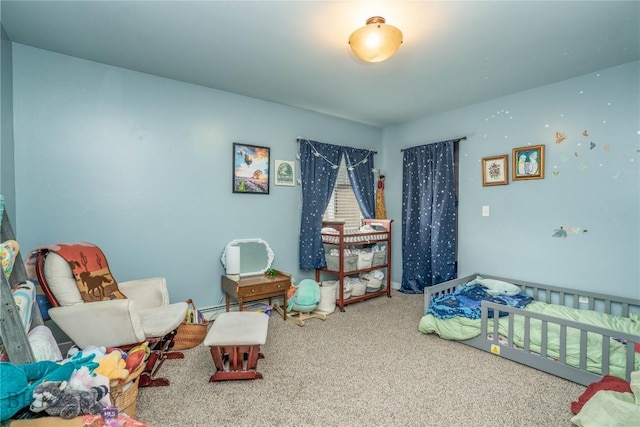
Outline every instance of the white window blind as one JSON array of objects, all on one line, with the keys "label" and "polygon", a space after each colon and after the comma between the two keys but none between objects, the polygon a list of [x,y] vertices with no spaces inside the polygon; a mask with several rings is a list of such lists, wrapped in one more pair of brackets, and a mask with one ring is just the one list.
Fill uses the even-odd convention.
[{"label": "white window blind", "polygon": [[362,215],[350,182],[345,164],[344,157],[339,167],[337,180],[328,206],[322,219],[330,221],[345,221],[345,228],[359,228],[361,224]]}]

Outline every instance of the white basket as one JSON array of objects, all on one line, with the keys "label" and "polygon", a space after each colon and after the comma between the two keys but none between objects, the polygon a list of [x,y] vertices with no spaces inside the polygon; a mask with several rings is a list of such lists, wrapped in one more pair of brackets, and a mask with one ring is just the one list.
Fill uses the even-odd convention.
[{"label": "white basket", "polygon": [[360,296],[365,294],[367,286],[365,282],[359,281],[354,281],[352,282],[353,288],[352,286],[351,296]]},{"label": "white basket", "polygon": [[358,270],[367,269],[372,267],[373,253],[374,252],[360,252],[357,256],[357,268]]},{"label": "white basket", "polygon": [[327,281],[322,283],[321,288],[321,298],[320,302],[317,307],[314,311],[324,314],[330,314],[334,312],[336,307],[337,289],[338,283],[335,281]]}]

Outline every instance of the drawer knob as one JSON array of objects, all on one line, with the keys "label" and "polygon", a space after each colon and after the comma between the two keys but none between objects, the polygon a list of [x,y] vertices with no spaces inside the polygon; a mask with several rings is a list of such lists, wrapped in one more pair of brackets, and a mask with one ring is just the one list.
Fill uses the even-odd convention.
[{"label": "drawer knob", "polygon": [[250,291],[253,293],[255,293],[255,290],[253,289]]}]

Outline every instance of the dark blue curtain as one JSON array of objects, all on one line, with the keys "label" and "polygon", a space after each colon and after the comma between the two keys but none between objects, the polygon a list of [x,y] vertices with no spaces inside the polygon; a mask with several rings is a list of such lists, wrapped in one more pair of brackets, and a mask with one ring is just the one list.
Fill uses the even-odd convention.
[{"label": "dark blue curtain", "polygon": [[347,147],[344,147],[345,163],[350,181],[353,190],[363,216],[366,218],[374,218],[375,214],[374,156],[374,152],[370,150],[366,150]]},{"label": "dark blue curtain", "polygon": [[323,215],[329,202],[334,188],[343,151],[343,147],[314,141],[299,140],[299,151],[301,170],[302,204],[302,211],[300,232],[299,261],[300,270],[307,270],[319,268],[326,266],[325,252],[320,233],[322,226]]},{"label": "dark blue curtain", "polygon": [[454,163],[454,141],[445,141],[404,150],[403,159],[402,228],[402,260],[403,270],[401,291],[405,293],[423,293],[424,288],[455,278],[456,270],[456,205]]}]

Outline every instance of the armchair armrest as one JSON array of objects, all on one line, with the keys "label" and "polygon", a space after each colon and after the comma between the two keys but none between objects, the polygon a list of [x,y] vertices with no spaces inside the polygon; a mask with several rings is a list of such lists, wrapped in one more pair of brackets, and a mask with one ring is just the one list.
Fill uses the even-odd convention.
[{"label": "armchair armrest", "polygon": [[118,283],[118,287],[123,294],[136,302],[136,308],[139,310],[164,306],[169,305],[169,298],[165,277],[158,277],[156,278],[151,278],[134,280]]},{"label": "armchair armrest", "polygon": [[97,345],[94,337],[100,337],[100,346],[113,347],[145,341],[145,334],[137,312],[137,304],[132,298],[94,302],[61,307],[54,307],[49,310],[50,317],[81,349],[89,345]]}]

